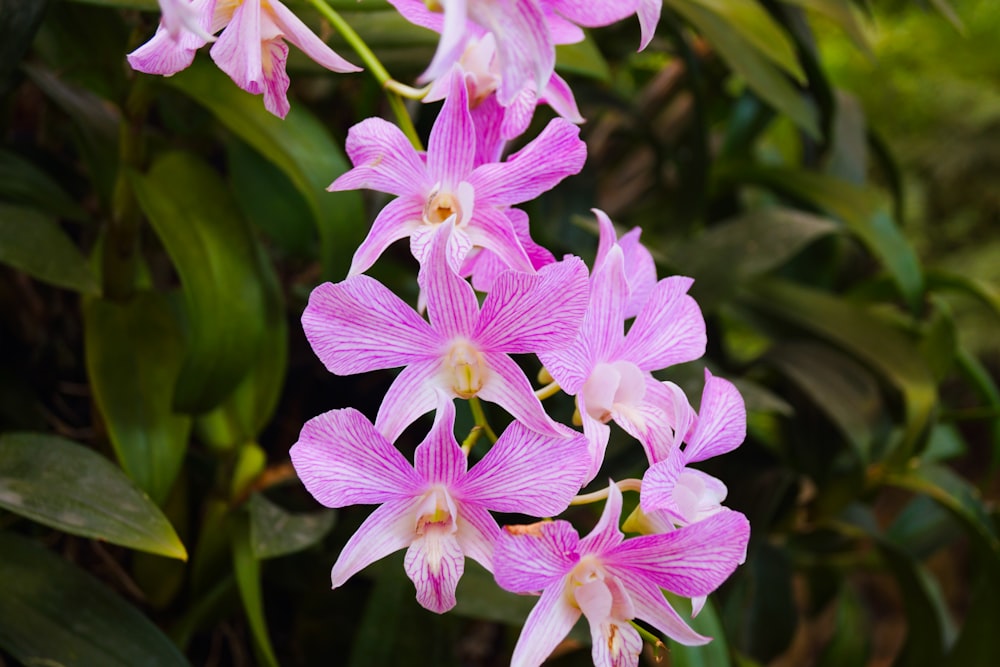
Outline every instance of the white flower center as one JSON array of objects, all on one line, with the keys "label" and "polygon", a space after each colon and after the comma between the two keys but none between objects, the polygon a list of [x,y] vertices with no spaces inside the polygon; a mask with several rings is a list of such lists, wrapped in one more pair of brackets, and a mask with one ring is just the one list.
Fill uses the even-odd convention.
[{"label": "white flower center", "polygon": [[426,492],[416,512],[415,532],[419,536],[423,536],[429,532],[435,531],[454,532],[456,528],[454,520],[455,508],[450,496],[445,488],[441,486],[435,486]]},{"label": "white flower center", "polygon": [[612,411],[638,407],[645,393],[645,378],[643,372],[633,363],[626,361],[616,361],[612,363],[601,363],[597,364],[581,390],[583,401],[589,416],[606,424],[612,417]]},{"label": "white flower center", "polygon": [[483,387],[488,375],[488,369],[480,352],[468,341],[464,339],[456,339],[451,345],[444,359],[444,370],[452,390],[459,398],[468,399],[476,395]]}]

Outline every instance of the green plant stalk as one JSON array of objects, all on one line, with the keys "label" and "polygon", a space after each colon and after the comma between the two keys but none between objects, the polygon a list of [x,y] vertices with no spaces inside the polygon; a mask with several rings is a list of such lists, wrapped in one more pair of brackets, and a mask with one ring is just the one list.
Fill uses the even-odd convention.
[{"label": "green plant stalk", "polygon": [[390,106],[403,132],[417,150],[423,150],[423,146],[401,97],[397,92],[399,85],[394,85],[394,81],[385,68],[361,37],[325,0],[308,0],[349,44],[385,92]]},{"label": "green plant stalk", "polygon": [[985,474],[981,479],[979,485],[980,490],[985,492],[1000,469],[1000,419],[995,416],[996,411],[1000,410],[1000,390],[993,381],[988,372],[975,356],[965,349],[960,347],[957,351],[956,356],[957,367],[961,374],[980,396],[986,406],[994,414],[984,417],[992,421],[990,429],[994,444],[990,464]]},{"label": "green plant stalk", "polygon": [[488,422],[478,397],[474,396],[468,400],[476,425],[485,433],[492,443],[495,443],[498,439]]}]

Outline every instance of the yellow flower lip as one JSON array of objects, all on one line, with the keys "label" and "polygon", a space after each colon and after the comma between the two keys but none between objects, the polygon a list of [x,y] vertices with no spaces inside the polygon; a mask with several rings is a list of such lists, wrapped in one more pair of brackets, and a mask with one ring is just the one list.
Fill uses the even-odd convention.
[{"label": "yellow flower lip", "polygon": [[477,395],[484,385],[487,377],[487,370],[485,362],[480,352],[468,340],[460,339],[453,342],[445,357],[444,362],[445,371],[450,381],[450,387],[457,396],[464,399],[468,399]]}]

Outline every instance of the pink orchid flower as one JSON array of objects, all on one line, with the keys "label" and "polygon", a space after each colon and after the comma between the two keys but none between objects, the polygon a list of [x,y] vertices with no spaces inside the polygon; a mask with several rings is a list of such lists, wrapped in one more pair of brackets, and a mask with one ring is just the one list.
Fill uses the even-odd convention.
[{"label": "pink orchid flower", "polygon": [[286,71],[288,49],[285,39],[293,43],[317,63],[334,72],[356,72],[361,70],[339,56],[278,0],[194,0],[188,5],[182,0],[161,0],[165,17],[152,39],[128,55],[129,64],[138,71],[169,76],[191,65],[196,50],[212,39],[212,34],[223,31],[211,49],[211,56],[218,66],[242,89],[253,94],[263,94],[266,109],[282,119],[290,111],[287,96],[289,81]]},{"label": "pink orchid flower", "polygon": [[393,441],[408,425],[446,399],[479,397],[499,405],[530,429],[555,435],[563,433],[544,411],[525,374],[509,355],[561,348],[573,340],[586,308],[586,267],[574,256],[544,267],[536,274],[508,271],[498,276],[481,307],[470,284],[451,271],[444,257],[454,223],[450,222],[438,229],[429,258],[417,278],[426,296],[429,323],[378,281],[364,275],[351,276],[339,284],[322,283],[313,291],[302,318],[304,332],[318,357],[330,371],[340,376],[406,365],[389,389],[376,416],[376,428]]},{"label": "pink orchid flower", "polygon": [[431,131],[426,159],[417,152],[397,127],[379,118],[368,118],[350,129],[345,147],[355,167],[331,183],[330,190],[372,189],[397,195],[377,216],[368,235],[354,255],[349,275],[355,275],[368,269],[392,242],[409,236],[412,254],[424,264],[434,232],[445,220],[454,219],[455,231],[451,236],[447,261],[456,272],[472,247],[479,246],[495,252],[509,267],[523,271],[534,270],[505,211],[509,206],[533,199],[581,169],[586,157],[586,145],[578,138],[579,128],[561,119],[553,119],[541,134],[506,161],[475,165],[476,134],[468,107],[467,90],[460,73],[452,77],[451,90]]},{"label": "pink orchid flower", "polygon": [[589,535],[581,539],[570,523],[561,520],[530,525],[505,527],[496,542],[493,563],[496,582],[506,590],[521,594],[541,591],[541,598],[526,620],[511,661],[511,667],[538,667],[564,638],[582,614],[587,617],[592,637],[592,657],[596,667],[636,667],[643,640],[629,622],[634,618],[646,621],[660,632],[684,645],[699,645],[711,640],[695,632],[665,600],[661,588],[684,597],[704,596],[717,588],[735,569],[749,539],[749,525],[744,515],[730,510],[667,534],[641,536],[625,540],[618,526],[623,498],[613,483],[601,519]]},{"label": "pink orchid flower", "polygon": [[467,458],[454,438],[454,407],[447,402],[424,441],[417,448],[412,466],[365,417],[352,408],[327,412],[307,422],[290,453],[296,471],[310,493],[326,507],[343,507],[356,504],[381,504],[348,541],[331,571],[332,586],[336,589],[364,567],[400,549],[407,548],[404,568],[415,586],[419,604],[440,614],[455,606],[455,589],[464,569],[464,558],[471,557],[492,572],[493,543],[501,530],[489,511],[522,513],[534,516],[551,516],[564,510],[577,490],[586,464],[585,446],[579,439],[541,435],[513,422],[484,457],[469,470]]},{"label": "pink orchid flower", "polygon": [[[470,277],[473,288],[484,293],[489,292],[495,279],[509,268],[496,254],[484,248],[473,248],[463,263],[460,275]],[[517,237],[528,257],[534,272],[556,261],[554,256],[549,250],[538,244],[530,237],[528,215],[519,209],[511,208],[505,212],[511,222]]]},{"label": "pink orchid flower", "polygon": [[568,348],[539,354],[542,363],[563,390],[574,397],[593,458],[589,480],[597,474],[603,461],[610,433],[609,421],[613,420],[641,442],[650,459],[654,450],[667,448],[673,440],[673,426],[670,420],[672,397],[666,386],[651,375],[653,371],[696,359],[704,354],[706,342],[705,324],[698,304],[686,293],[693,281],[689,278],[676,276],[660,280],[650,288],[631,326],[625,333],[625,321],[632,301],[622,247],[615,243],[596,267],[591,277],[590,305],[576,340]]}]

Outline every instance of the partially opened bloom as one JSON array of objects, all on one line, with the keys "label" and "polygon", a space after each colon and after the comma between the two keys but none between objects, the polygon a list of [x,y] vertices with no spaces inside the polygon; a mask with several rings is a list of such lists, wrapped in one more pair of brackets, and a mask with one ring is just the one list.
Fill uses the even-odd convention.
[{"label": "partially opened bloom", "polygon": [[557,349],[568,344],[575,335],[587,305],[586,267],[574,256],[546,266],[534,274],[508,271],[499,275],[481,307],[471,286],[450,269],[445,257],[454,222],[448,222],[437,231],[429,258],[420,271],[419,282],[426,296],[429,323],[382,284],[365,275],[355,275],[338,284],[324,283],[314,290],[302,318],[303,329],[317,356],[331,372],[342,375],[406,366],[389,389],[377,414],[376,427],[391,440],[421,415],[438,407],[443,397],[468,399],[474,396],[496,403],[532,430],[557,434],[561,432],[546,414],[523,371],[508,355]]},{"label": "partially opened bloom", "polygon": [[670,421],[672,398],[667,388],[650,373],[704,355],[706,342],[705,323],[697,303],[686,293],[693,281],[689,278],[676,276],[660,280],[649,289],[631,327],[625,333],[625,321],[633,303],[622,247],[616,244],[605,255],[591,276],[590,305],[576,340],[567,348],[538,354],[546,369],[565,392],[576,397],[576,403],[593,458],[590,478],[597,474],[603,460],[610,433],[608,422],[613,420],[641,442],[650,458],[653,450],[666,448],[673,440],[673,425]]},{"label": "partially opened bloom", "polygon": [[368,235],[354,255],[349,276],[366,271],[393,241],[409,237],[413,255],[424,264],[435,229],[447,220],[454,219],[455,231],[452,235],[447,259],[456,272],[473,246],[490,249],[511,268],[526,271],[534,270],[505,212],[512,205],[533,199],[583,167],[587,146],[578,138],[579,128],[562,119],[553,119],[541,134],[505,161],[476,165],[476,133],[467,103],[467,89],[459,72],[452,77],[451,88],[432,130],[425,160],[396,126],[379,118],[368,118],[350,129],[345,147],[354,167],[329,185],[330,190],[372,189],[397,195],[377,216]]},{"label": "partially opened bloom", "polygon": [[355,72],[361,70],[334,52],[285,6],[278,0],[195,0],[189,5],[184,5],[183,0],[161,0],[165,18],[153,38],[127,56],[130,65],[138,71],[169,76],[189,66],[196,50],[212,39],[211,35],[223,30],[211,50],[211,56],[219,67],[241,88],[253,94],[263,94],[266,110],[283,118],[289,110],[287,95],[289,84],[286,68],[288,49],[286,39],[294,44],[320,65],[334,72]]},{"label": "partially opened bloom", "polygon": [[672,639],[686,645],[704,644],[711,639],[694,632],[664,598],[661,588],[684,597],[704,596],[713,591],[734,571],[749,539],[749,525],[743,514],[728,511],[667,534],[650,535],[625,539],[618,526],[623,498],[613,483],[602,517],[590,534],[582,540],[569,522],[559,521],[505,527],[495,545],[494,575],[501,588],[517,593],[541,592],[541,598],[528,617],[514,651],[511,667],[535,667],[543,662],[583,614],[588,620],[592,638],[594,664],[598,667],[635,667],[642,645],[639,633],[628,623],[634,618],[641,619]]},{"label": "partially opened bloom", "polygon": [[688,465],[734,450],[746,437],[746,410],[743,400],[735,386],[727,380],[713,376],[706,368],[704,389],[699,413],[695,414],[682,390],[672,383],[665,383],[673,397],[676,443],[666,451],[653,451],[654,463],[645,473],[642,484],[641,505],[647,527],[660,532],[672,530],[674,526],[688,525],[726,509],[721,504],[727,494],[726,486],[718,479]]},{"label": "partially opened bloom", "polygon": [[578,489],[586,463],[586,451],[579,438],[544,436],[513,422],[484,457],[469,470],[467,459],[454,437],[454,410],[449,402],[436,418],[433,428],[416,450],[412,466],[365,417],[352,408],[327,412],[307,422],[291,452],[292,463],[305,486],[319,502],[331,508],[359,504],[380,504],[347,543],[330,573],[334,589],[366,566],[400,549],[407,548],[404,569],[416,588],[418,603],[439,614],[455,606],[455,588],[464,570],[464,557],[471,557],[492,572],[493,544],[500,530],[490,511],[522,513],[534,516],[552,516],[564,510]]}]

